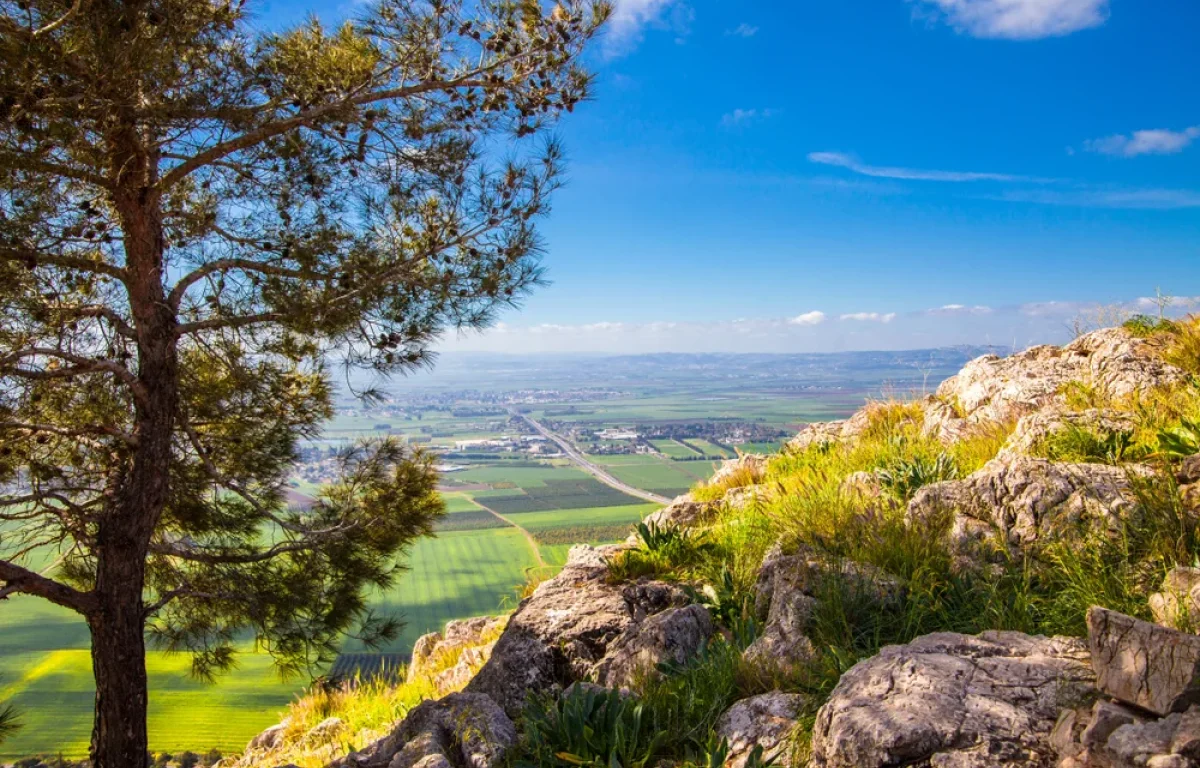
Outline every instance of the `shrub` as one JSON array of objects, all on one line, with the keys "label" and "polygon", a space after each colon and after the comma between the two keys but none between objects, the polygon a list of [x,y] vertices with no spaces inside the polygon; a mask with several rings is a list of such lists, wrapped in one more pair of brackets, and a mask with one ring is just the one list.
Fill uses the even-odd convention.
[{"label": "shrub", "polygon": [[1158,454],[1171,459],[1183,458],[1200,453],[1200,420],[1182,419],[1178,426],[1171,428],[1160,430],[1158,434]]},{"label": "shrub", "polygon": [[522,757],[515,763],[523,768],[546,768],[550,766],[581,766],[591,768],[645,768],[654,764],[662,754],[668,733],[659,728],[646,705],[616,690],[576,686],[560,697],[533,697],[524,713],[524,732],[520,750]]},{"label": "shrub", "polygon": [[1136,337],[1145,338],[1161,333],[1171,333],[1176,331],[1176,323],[1166,318],[1157,318],[1143,314],[1136,314],[1123,322],[1122,327]]},{"label": "shrub", "polygon": [[903,503],[909,502],[919,489],[929,484],[958,478],[960,474],[956,463],[953,457],[943,452],[931,460],[927,457],[918,455],[910,459],[899,459],[883,469],[877,470],[876,475],[882,487],[893,496]]},{"label": "shrub", "polygon": [[702,561],[714,549],[705,532],[694,532],[672,525],[660,525],[642,522],[637,525],[636,532],[643,545],[638,549],[619,552],[608,561],[610,581],[617,582],[648,576],[679,578],[690,568]]}]

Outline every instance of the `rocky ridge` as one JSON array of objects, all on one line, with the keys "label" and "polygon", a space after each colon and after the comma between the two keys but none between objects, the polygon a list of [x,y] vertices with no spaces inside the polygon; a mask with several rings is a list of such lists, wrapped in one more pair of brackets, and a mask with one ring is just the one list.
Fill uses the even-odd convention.
[{"label": "rocky ridge", "polygon": [[[1200,768],[1200,637],[1176,629],[1200,612],[1200,571],[1176,567],[1148,602],[1159,625],[1097,608],[1089,613],[1087,640],[988,631],[976,636],[940,632],[887,648],[848,669],[817,713],[808,752],[788,747],[809,702],[804,695],[775,691],[735,702],[718,721],[717,733],[730,749],[725,765],[743,768],[756,746],[785,766],[844,768],[1029,766],[1050,768]],[[926,433],[949,445],[979,430],[1005,425],[1012,433],[995,459],[967,477],[926,485],[907,503],[904,517],[914,525],[934,515],[949,515],[948,544],[962,570],[983,568],[999,550],[1018,555],[1071,529],[1115,530],[1139,511],[1134,485],[1150,468],[1055,462],[1031,456],[1050,434],[1069,426],[1121,432],[1133,428],[1125,415],[1101,409],[1071,411],[1066,392],[1072,386],[1083,386],[1112,399],[1185,383],[1188,374],[1161,361],[1155,343],[1113,328],[1081,337],[1065,347],[1037,347],[1004,359],[989,355],[972,362],[919,404]],[[466,660],[469,669],[447,685],[466,689],[414,708],[386,737],[329,765],[384,768],[504,765],[518,739],[516,726],[529,695],[562,691],[583,681],[623,689],[665,661],[683,663],[722,630],[694,592],[655,578],[613,584],[607,561],[632,543],[613,547],[575,547],[564,569],[522,601],[497,639]],[[814,652],[808,633],[823,579],[837,579],[884,612],[905,593],[903,582],[865,563],[837,562],[774,547],[759,568],[754,607],[763,631],[743,656],[752,665],[800,664]],[[759,485],[767,471],[766,457],[749,456],[728,462],[710,483],[719,502],[684,496],[646,520],[660,526],[703,529],[730,505],[751,503],[772,492]],[[808,426],[790,444],[791,451],[856,439],[871,427],[873,405],[843,421]],[[445,632],[417,643],[414,669],[464,629],[448,626]],[[1185,496],[1200,483],[1199,455],[1181,463],[1176,474]],[[864,473],[843,486],[861,494],[881,494],[877,479]],[[255,741],[270,742],[270,730]]]}]

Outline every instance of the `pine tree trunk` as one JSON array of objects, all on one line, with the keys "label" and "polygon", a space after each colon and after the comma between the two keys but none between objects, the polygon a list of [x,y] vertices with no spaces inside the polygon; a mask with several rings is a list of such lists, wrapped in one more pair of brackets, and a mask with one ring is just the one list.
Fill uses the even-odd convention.
[{"label": "pine tree trunk", "polygon": [[119,547],[103,549],[100,566],[105,584],[102,604],[89,621],[91,633],[93,670],[96,688],[91,754],[94,768],[142,768],[147,765],[148,745],[147,722],[148,687],[146,672],[142,588],[145,560]]}]

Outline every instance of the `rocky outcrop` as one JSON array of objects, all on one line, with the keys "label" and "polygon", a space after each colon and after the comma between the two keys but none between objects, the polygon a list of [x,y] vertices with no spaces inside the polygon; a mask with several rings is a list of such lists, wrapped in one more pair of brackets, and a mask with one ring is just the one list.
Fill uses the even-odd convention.
[{"label": "rocky outcrop", "polygon": [[466,691],[488,695],[512,716],[517,717],[531,692],[543,693],[560,689],[576,681],[590,678],[595,668],[621,636],[651,616],[688,603],[687,594],[678,587],[656,581],[614,586],[608,583],[605,556],[613,550],[583,546],[573,548],[561,574],[539,585],[530,597],[522,601],[493,650],[489,660],[467,686]]},{"label": "rocky outcrop", "polygon": [[699,605],[691,605],[681,608],[672,608],[650,617],[627,631],[614,642],[595,670],[595,678],[602,685],[609,688],[627,689],[642,676],[656,674],[657,665],[664,663],[682,664],[699,650],[715,632],[715,626],[707,609]]},{"label": "rocky outcrop", "polygon": [[1103,530],[1120,530],[1120,523],[1136,513],[1138,504],[1131,482],[1131,475],[1149,475],[1148,470],[1095,464],[1073,464],[1021,457],[993,461],[965,479],[932,484],[917,492],[905,513],[912,524],[936,519],[943,514],[952,516],[948,535],[951,549],[963,564],[974,562],[998,545],[1014,551],[1027,548],[1054,535],[1068,532],[1074,526],[1086,523]]},{"label": "rocky outcrop", "polygon": [[1043,455],[1048,440],[1056,434],[1072,429],[1085,430],[1102,437],[1119,434],[1131,434],[1137,426],[1131,415],[1110,409],[1089,409],[1078,412],[1068,412],[1053,410],[1031,414],[1021,419],[996,458],[1004,459],[1015,457]]},{"label": "rocky outcrop", "polygon": [[1187,373],[1162,361],[1154,341],[1135,337],[1123,329],[1111,328],[1087,334],[1064,346],[1037,346],[1004,358],[990,355],[971,361],[955,376],[942,383],[926,404],[926,430],[945,440],[956,439],[981,425],[1010,422],[1035,411],[1053,409],[1065,404],[1065,389],[1072,384],[1083,384],[1104,397],[1117,398],[1163,386],[1186,383]]},{"label": "rocky outcrop", "polygon": [[1105,694],[1161,716],[1182,711],[1194,704],[1200,704],[1200,636],[1185,633],[1094,606],[1088,611],[1089,648],[1099,690]]},{"label": "rocky outcrop", "polygon": [[260,751],[273,749],[279,745],[289,724],[289,720],[286,720],[276,725],[269,727],[258,734],[247,744],[247,751]]},{"label": "rocky outcrop", "polygon": [[755,606],[758,616],[765,621],[762,634],[745,651],[746,659],[758,664],[787,667],[807,660],[812,656],[813,647],[806,634],[810,620],[816,608],[823,580],[835,579],[840,588],[850,591],[856,599],[864,598],[879,603],[881,609],[901,595],[901,587],[897,580],[867,565],[848,562],[834,563],[809,551],[787,555],[776,545],[765,555],[755,587]]},{"label": "rocky outcrop", "polygon": [[987,632],[974,637],[948,633],[931,634],[904,646],[891,646],[846,672],[817,716],[812,740],[813,768],[888,768],[901,765],[928,765],[935,768],[983,768],[987,766],[1051,766],[1056,756],[1049,737],[1064,703],[1078,699],[1092,691],[1092,677],[1083,643],[1072,639],[1035,637],[1009,632]]},{"label": "rocky outcrop", "polygon": [[479,617],[448,622],[441,632],[426,634],[415,642],[406,679],[410,682],[422,677],[431,677],[438,692],[442,694],[461,689],[489,657],[496,640],[508,620],[506,616],[496,617]]},{"label": "rocky outcrop", "polygon": [[717,736],[727,742],[729,750],[725,768],[743,768],[756,747],[761,747],[764,759],[774,759],[774,765],[784,768],[792,768],[793,762],[788,743],[798,724],[798,720],[807,702],[807,698],[803,695],[782,693],[778,691],[739,701],[720,717],[716,727]]},{"label": "rocky outcrop", "polygon": [[435,701],[426,701],[414,708],[392,733],[361,752],[352,753],[332,764],[329,768],[441,768],[445,766],[465,766],[469,768],[490,768],[501,765],[518,738],[514,724],[491,698],[480,694],[456,693]]}]

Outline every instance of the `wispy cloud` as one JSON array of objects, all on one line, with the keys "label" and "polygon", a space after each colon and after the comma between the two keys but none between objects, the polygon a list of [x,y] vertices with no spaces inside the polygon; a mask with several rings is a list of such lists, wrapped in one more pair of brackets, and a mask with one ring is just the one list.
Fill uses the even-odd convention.
[{"label": "wispy cloud", "polygon": [[791,318],[787,322],[792,325],[805,326],[814,326],[823,323],[826,319],[825,313],[820,311],[811,311]]},{"label": "wispy cloud", "polygon": [[1066,35],[1103,24],[1109,16],[1109,0],[915,0],[918,14],[931,13],[961,32],[975,37],[1017,40],[1027,40]]},{"label": "wispy cloud", "polygon": [[994,311],[991,307],[983,305],[978,305],[970,306],[962,304],[947,304],[942,306],[925,310],[924,314],[936,316],[955,316],[972,315],[979,316],[992,314]]},{"label": "wispy cloud", "polygon": [[1034,189],[1008,190],[990,198],[1000,201],[1072,207],[1121,209],[1134,210],[1176,210],[1200,208],[1200,191],[1181,189],[1159,188],[1082,188],[1056,190]]},{"label": "wispy cloud", "polygon": [[736,27],[726,31],[726,35],[737,36],[745,38],[753,37],[759,31],[759,27],[743,22]]},{"label": "wispy cloud", "polygon": [[1001,182],[1020,182],[1043,183],[1048,180],[1003,173],[936,170],[889,166],[875,166],[864,163],[854,156],[838,152],[813,152],[807,156],[809,161],[814,163],[844,168],[858,174],[872,177],[905,180],[961,183],[986,181]]},{"label": "wispy cloud", "polygon": [[877,322],[886,324],[891,322],[897,317],[896,313],[860,312],[840,315],[840,320],[844,321]]},{"label": "wispy cloud", "polygon": [[721,123],[722,126],[728,128],[740,126],[770,118],[776,114],[778,110],[770,109],[744,109],[738,108],[722,116]]},{"label": "wispy cloud", "polygon": [[1127,135],[1119,134],[1085,142],[1084,146],[1086,150],[1098,153],[1126,157],[1133,157],[1149,154],[1174,154],[1182,151],[1200,137],[1200,126],[1192,126],[1179,131],[1164,129],[1155,129],[1139,130]]},{"label": "wispy cloud", "polygon": [[679,40],[688,34],[692,17],[692,10],[680,0],[616,0],[610,21],[604,47],[605,54],[613,58],[628,53],[640,43],[648,26],[672,30]]}]

